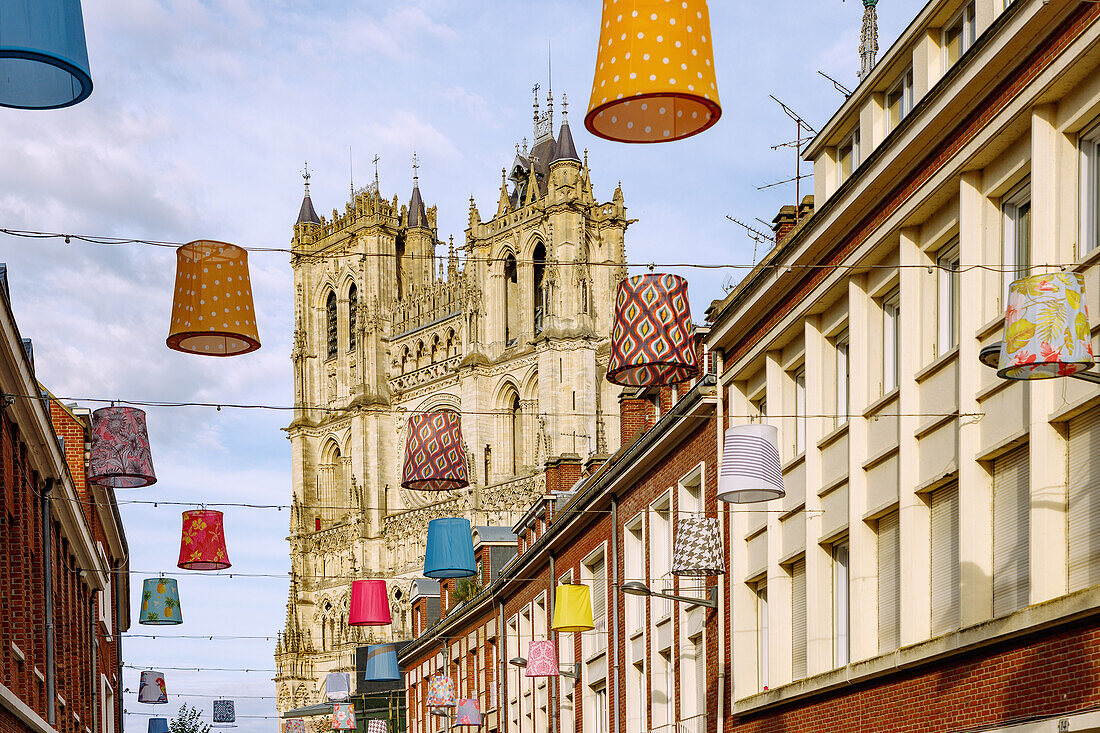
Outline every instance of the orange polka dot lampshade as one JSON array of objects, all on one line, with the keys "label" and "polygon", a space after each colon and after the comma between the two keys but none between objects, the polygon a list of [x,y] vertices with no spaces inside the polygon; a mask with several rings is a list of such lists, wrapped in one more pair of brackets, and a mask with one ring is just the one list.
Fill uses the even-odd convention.
[{"label": "orange polka dot lampshade", "polygon": [[717,122],[721,114],[713,57],[709,13],[706,0],[604,0],[593,88],[585,124],[590,133],[612,141],[643,143],[679,140],[702,132]]},{"label": "orange polka dot lampshade", "polygon": [[187,353],[217,356],[230,356],[252,352],[260,347],[249,274],[246,249],[222,242],[198,240],[177,248],[177,265],[170,333],[166,342],[169,348]]}]

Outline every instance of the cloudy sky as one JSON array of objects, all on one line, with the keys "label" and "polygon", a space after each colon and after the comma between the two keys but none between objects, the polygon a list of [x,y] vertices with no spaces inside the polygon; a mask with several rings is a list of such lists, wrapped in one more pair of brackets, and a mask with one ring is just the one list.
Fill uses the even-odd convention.
[{"label": "cloudy sky", "polygon": [[[421,156],[421,187],[429,204],[438,204],[440,236],[462,240],[471,193],[486,217],[494,211],[501,173],[523,136],[531,137],[531,86],[547,87],[547,45],[552,48],[554,94],[569,93],[576,146],[589,149],[596,195],[607,201],[620,179],[633,224],[628,236],[628,258],[635,262],[751,263],[754,244],[725,216],[770,221],[782,204],[793,203],[793,187],[755,188],[793,175],[793,152],[769,147],[793,139],[794,125],[768,96],[773,93],[820,129],[843,99],[819,70],[854,88],[862,4],[857,0],[712,1],[711,6],[717,72],[724,114],[716,128],[689,140],[666,145],[622,146],[595,139],[582,128],[599,29],[599,3],[590,0],[506,1],[95,0],[83,3],[95,90],[89,100],[71,109],[47,112],[0,111],[0,227],[176,241],[210,237],[249,246],[287,246],[303,192],[300,171],[308,158],[317,210],[327,215],[348,201],[350,145],[358,186],[374,175],[369,160],[377,153],[383,194],[406,199],[411,187],[411,155]],[[290,403],[291,276],[286,254],[252,254],[251,269],[263,349],[248,356],[218,360],[184,356],[165,348],[174,264],[173,250],[0,237],[0,259],[8,263],[13,303],[23,336],[33,338],[39,379],[61,397],[281,404]],[[236,572],[284,575],[270,579],[178,574],[185,623],[158,639],[132,638],[124,643],[127,663],[164,669],[170,693],[188,693],[156,711],[171,714],[183,700],[209,711],[214,695],[236,697],[239,717],[274,715],[271,671],[172,671],[167,667],[272,669],[273,638],[285,620],[287,511],[226,508],[229,551]],[[120,500],[289,504],[289,450],[282,431],[287,414],[255,410],[149,409],[149,422],[159,482],[151,489],[121,493]],[[135,634],[159,630],[136,625],[141,576],[176,569],[182,506],[122,505],[132,553]],[[879,4],[881,45],[884,51],[921,7],[919,0],[890,0]],[[697,319],[737,271],[688,271]],[[137,670],[126,670],[126,707],[135,714],[153,709],[136,702]],[[170,635],[270,635],[272,639],[213,640],[171,639]],[[241,718],[244,733],[276,730],[274,719]],[[146,715],[128,715],[130,730],[145,731]]]}]

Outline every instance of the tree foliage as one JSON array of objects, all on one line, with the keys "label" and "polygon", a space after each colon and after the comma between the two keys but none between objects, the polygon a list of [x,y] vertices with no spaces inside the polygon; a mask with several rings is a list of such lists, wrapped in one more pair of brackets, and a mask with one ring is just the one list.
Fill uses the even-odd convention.
[{"label": "tree foliage", "polygon": [[202,720],[202,712],[197,708],[184,703],[180,708],[176,716],[169,721],[169,733],[209,733],[211,726]]}]

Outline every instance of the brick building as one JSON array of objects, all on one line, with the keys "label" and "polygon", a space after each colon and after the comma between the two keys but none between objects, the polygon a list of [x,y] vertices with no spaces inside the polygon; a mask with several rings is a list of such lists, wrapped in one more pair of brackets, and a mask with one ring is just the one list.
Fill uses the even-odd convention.
[{"label": "brick building", "polygon": [[113,491],[86,482],[86,444],[90,427],[88,411],[59,404],[36,382],[30,346],[21,339],[8,298],[5,269],[0,280],[0,388],[4,396],[0,410],[0,483],[3,489],[0,544],[0,733],[115,733],[122,730],[120,633],[129,627],[127,544]]}]

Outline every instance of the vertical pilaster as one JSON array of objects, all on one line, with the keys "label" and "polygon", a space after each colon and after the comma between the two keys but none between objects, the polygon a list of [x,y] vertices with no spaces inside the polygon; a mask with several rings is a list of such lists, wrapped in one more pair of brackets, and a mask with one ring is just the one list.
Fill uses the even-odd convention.
[{"label": "vertical pilaster", "polygon": [[[831,554],[828,548],[821,545],[822,503],[818,493],[822,484],[822,456],[817,444],[832,428],[832,419],[818,417],[807,419],[805,464],[806,480],[805,512],[806,518],[806,561],[807,674],[811,676],[832,668],[832,631]],[[806,415],[825,415],[831,411],[826,398],[834,393],[826,378],[829,346],[821,327],[821,316],[806,317],[804,331],[806,390]]]}]

